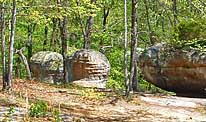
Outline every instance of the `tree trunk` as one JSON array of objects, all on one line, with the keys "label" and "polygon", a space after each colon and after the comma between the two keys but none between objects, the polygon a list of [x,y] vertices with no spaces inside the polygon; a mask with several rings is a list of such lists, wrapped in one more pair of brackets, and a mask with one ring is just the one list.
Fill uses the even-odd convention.
[{"label": "tree trunk", "polygon": [[53,25],[52,36],[50,44],[50,49],[53,49],[55,52],[55,47],[54,47],[56,40],[57,37],[56,36],[57,31],[56,33],[57,27],[57,20],[58,19],[54,18],[53,18],[52,22],[53,20]]},{"label": "tree trunk", "polygon": [[6,53],[5,38],[5,17],[4,19],[5,13],[4,2],[2,2],[1,7],[1,42],[2,40],[1,45],[2,43],[1,47],[2,61],[2,77],[3,85],[2,89],[5,90],[8,85],[6,81],[6,75],[7,77],[6,72]]},{"label": "tree trunk", "polygon": [[174,25],[175,27],[178,21],[177,16],[177,1],[175,0],[173,0],[173,7],[174,21]]},{"label": "tree trunk", "polygon": [[152,44],[153,46],[155,42],[154,41],[152,35],[153,37],[153,34],[150,21],[149,10],[147,0],[144,0],[145,7],[146,11],[146,16],[148,28],[149,36],[151,46]]},{"label": "tree trunk", "polygon": [[129,84],[131,84],[128,79],[128,74],[127,59],[128,59],[127,52],[127,35],[128,31],[127,18],[127,0],[124,0],[124,22],[125,26],[124,41],[124,70],[125,84],[126,90],[125,94],[127,98],[129,96],[130,88],[131,85]]},{"label": "tree trunk", "polygon": [[62,48],[63,62],[63,66],[64,78],[64,82],[67,83],[69,82],[68,75],[68,71],[66,66],[67,66],[66,60],[67,56],[67,20],[68,22],[67,17],[64,17],[63,21],[61,21],[60,28],[61,36],[62,44]]},{"label": "tree trunk", "polygon": [[32,40],[33,32],[35,28],[35,24],[32,24],[32,23],[28,25],[28,46],[27,44],[28,51],[28,55],[27,60],[30,61],[30,57],[31,58],[33,53],[32,52],[32,45],[33,41]]},{"label": "tree trunk", "polygon": [[[85,34],[86,37],[84,39],[84,48],[86,49],[90,49],[91,47],[91,39],[92,29],[94,22],[94,17],[93,16],[89,16],[87,20],[86,29],[85,28],[86,32],[86,36]],[[96,4],[96,0],[91,0],[91,4]]]},{"label": "tree trunk", "polygon": [[20,63],[21,63],[20,57],[19,56],[16,60],[16,66],[15,75],[17,78],[21,78],[21,67]]},{"label": "tree trunk", "polygon": [[12,87],[13,81],[12,83],[13,77],[13,72],[12,74],[13,66],[13,61],[14,47],[13,49],[14,43],[15,30],[16,18],[16,0],[13,0],[13,8],[12,13],[11,28],[10,40],[9,45],[9,53],[8,68],[8,76],[7,83],[7,87],[6,89],[10,91],[11,89],[12,91]]},{"label": "tree trunk", "polygon": [[61,32],[60,28],[61,24],[61,20],[59,18],[57,21],[58,26],[57,24],[57,28],[56,35],[55,47],[57,48],[56,51],[59,51],[60,54],[62,51],[63,50],[57,50],[59,49],[63,48],[62,47],[61,43],[62,44],[61,36]]},{"label": "tree trunk", "polygon": [[107,18],[110,12],[110,8],[106,8],[105,5],[103,11],[104,11],[103,16],[103,31],[106,32],[106,31],[107,27],[106,29],[107,22]]},{"label": "tree trunk", "polygon": [[17,54],[19,55],[25,66],[27,71],[29,80],[32,80],[32,77],[30,69],[29,64],[26,57],[24,55],[22,51],[24,50],[24,48],[20,48],[22,49],[16,51]]},{"label": "tree trunk", "polygon": [[45,34],[43,45],[43,50],[46,51],[46,47],[48,42],[48,26],[46,24],[44,31],[44,36]]},{"label": "tree trunk", "polygon": [[139,91],[138,82],[138,73],[137,66],[137,62],[135,62],[134,73],[132,80],[132,87],[133,91],[137,91],[135,92]]},{"label": "tree trunk", "polygon": [[163,34],[165,35],[165,31],[164,22],[165,21],[163,16],[162,15],[160,16],[161,20],[161,25]]},{"label": "tree trunk", "polygon": [[135,67],[137,66],[136,63],[136,56],[137,40],[138,36],[137,31],[137,0],[132,0],[132,14],[131,19],[132,23],[131,21],[132,26],[130,27],[132,27],[131,30],[132,31],[131,34],[131,51],[130,66],[130,83],[133,83],[130,85],[134,85],[132,86],[133,90],[134,91],[138,91],[138,84],[136,80],[137,79],[137,75],[134,73],[138,73],[134,70],[138,69]]},{"label": "tree trunk", "polygon": [[87,21],[87,27],[86,25],[87,30],[86,28],[87,32],[86,30],[86,36],[84,42],[84,48],[86,49],[90,49],[91,47],[91,38],[92,28],[94,20],[94,17],[90,16]]},{"label": "tree trunk", "polygon": [[[68,20],[66,15],[62,21],[60,21],[60,31],[62,46],[63,63],[63,67],[64,79],[64,83],[68,83],[69,81],[69,76],[67,66],[67,60],[66,62],[67,56],[67,32],[68,34],[67,29],[67,24]],[[65,1],[61,3],[63,5],[61,6],[66,6],[66,1]]]}]

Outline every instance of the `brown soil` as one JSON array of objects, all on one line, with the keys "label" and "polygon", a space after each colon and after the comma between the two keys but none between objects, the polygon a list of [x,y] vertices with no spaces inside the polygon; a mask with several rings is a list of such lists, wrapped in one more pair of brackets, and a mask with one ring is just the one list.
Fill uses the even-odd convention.
[{"label": "brown soil", "polygon": [[[206,121],[206,111],[205,107],[206,103],[206,99],[188,98],[179,97],[171,96],[166,96],[150,94],[133,94],[129,100],[124,98],[121,93],[105,92],[98,92],[93,89],[78,88],[78,87],[63,88],[59,86],[51,85],[34,81],[15,80],[14,89],[12,94],[10,95],[7,93],[0,92],[0,106],[8,106],[13,105],[18,106],[22,108],[28,108],[28,103],[26,103],[27,97],[30,102],[38,100],[42,100],[46,101],[51,108],[55,107],[60,109],[63,116],[63,121],[90,122],[109,122],[113,121],[130,122],[158,122],[191,121]],[[53,121],[50,116],[47,118],[36,119],[32,121]]]}]

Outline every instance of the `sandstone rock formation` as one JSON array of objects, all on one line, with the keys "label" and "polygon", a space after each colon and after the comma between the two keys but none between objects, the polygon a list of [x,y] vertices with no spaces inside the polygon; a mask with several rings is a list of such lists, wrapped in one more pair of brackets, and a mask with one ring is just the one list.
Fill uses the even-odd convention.
[{"label": "sandstone rock formation", "polygon": [[63,58],[61,54],[55,52],[45,51],[40,51],[32,56],[30,60],[30,64],[31,70],[33,77],[37,79],[37,80],[50,82],[51,83],[56,83],[60,81],[62,77],[63,65]]},{"label": "sandstone rock formation", "polygon": [[70,57],[68,59],[68,63],[69,77],[70,81],[74,81],[74,83],[77,83],[83,86],[94,87],[99,87],[104,88],[106,85],[106,81],[108,77],[110,70],[110,65],[108,60],[106,57],[106,56],[99,52],[91,50],[90,50],[83,49],[76,52]]},{"label": "sandstone rock formation", "polygon": [[158,44],[158,45],[151,47],[141,54],[138,59],[140,64],[140,67],[146,79],[146,80],[159,87],[165,90],[171,91],[177,93],[177,95],[193,96],[206,96],[206,52],[202,52],[197,50],[191,50],[185,51],[177,49],[169,48],[164,44]]}]

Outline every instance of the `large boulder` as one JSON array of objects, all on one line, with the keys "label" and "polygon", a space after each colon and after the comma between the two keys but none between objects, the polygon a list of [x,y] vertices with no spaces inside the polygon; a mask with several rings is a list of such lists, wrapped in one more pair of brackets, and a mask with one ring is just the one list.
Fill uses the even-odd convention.
[{"label": "large boulder", "polygon": [[37,79],[37,80],[44,81],[51,83],[55,83],[59,82],[62,78],[63,66],[63,58],[61,54],[55,52],[45,51],[40,51],[32,56],[30,60],[30,64],[31,70],[33,77]]},{"label": "large boulder", "polygon": [[179,49],[175,49],[171,47],[169,47],[165,44],[159,44],[149,48],[139,56],[139,59],[140,67],[144,76],[145,76],[146,80],[159,87],[165,90],[171,91],[177,93],[177,95],[192,96],[206,96],[206,52],[202,52],[198,50],[189,50],[185,51]]},{"label": "large boulder", "polygon": [[82,50],[76,51],[76,52],[72,54],[72,56],[68,58],[68,65],[69,77],[70,81],[74,81],[74,83],[78,83],[80,85],[90,87],[96,87],[103,88],[106,86],[106,82],[108,78],[110,70],[110,64],[106,56],[99,52],[93,50],[89,50],[83,49]]}]

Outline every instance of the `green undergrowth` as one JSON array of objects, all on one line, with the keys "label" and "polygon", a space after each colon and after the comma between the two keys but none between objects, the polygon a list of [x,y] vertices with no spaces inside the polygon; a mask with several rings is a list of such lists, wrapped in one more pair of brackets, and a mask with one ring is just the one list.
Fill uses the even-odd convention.
[{"label": "green undergrowth", "polygon": [[[117,85],[115,80],[111,81],[114,82],[114,87],[111,88],[101,89],[89,87],[83,87],[73,83],[71,83],[64,85],[54,85],[58,88],[65,88],[69,90],[72,90],[77,95],[79,95],[83,97],[92,99],[101,100],[106,99],[112,97],[124,98],[125,93],[125,89]],[[141,79],[141,81],[139,83],[139,92],[144,93],[156,94],[169,95],[175,95],[175,93],[166,91],[159,88],[149,83],[145,80]],[[110,92],[103,92],[105,91],[103,90],[107,90]],[[111,82],[110,80],[107,82]],[[103,91],[101,91],[102,89]]]},{"label": "green undergrowth", "polygon": [[81,91],[81,95],[85,97],[93,99],[97,99],[97,100],[106,98],[106,93],[100,92],[98,92],[93,88],[89,89],[86,89]]},{"label": "green undergrowth", "polygon": [[197,50],[202,52],[206,52],[206,39],[200,39],[184,40],[175,40],[175,39],[172,41],[170,41],[169,46],[175,48],[175,49],[188,50],[186,51],[193,50]]},{"label": "green undergrowth", "polygon": [[201,19],[197,18],[198,19],[185,19],[181,20],[181,22],[174,28],[173,37],[168,42],[170,45],[171,46],[175,48],[185,50],[189,50],[193,49],[194,50],[198,50],[206,52],[206,21],[205,19]]},{"label": "green undergrowth", "polygon": [[30,101],[30,105],[28,106],[30,106],[28,111],[28,115],[27,119],[31,120],[37,118],[50,118],[48,119],[52,120],[52,122],[62,122],[61,113],[60,106],[54,105],[50,105],[47,101],[41,100],[35,99],[37,100]]}]

